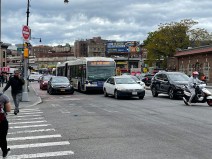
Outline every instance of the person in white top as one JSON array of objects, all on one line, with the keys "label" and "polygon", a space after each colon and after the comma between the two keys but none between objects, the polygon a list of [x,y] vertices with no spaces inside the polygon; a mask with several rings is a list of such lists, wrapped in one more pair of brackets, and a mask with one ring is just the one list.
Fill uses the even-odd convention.
[{"label": "person in white top", "polygon": [[189,80],[188,85],[188,87],[191,93],[191,96],[188,102],[188,105],[191,105],[191,102],[193,98],[194,98],[196,94],[195,91],[196,85],[202,83],[202,81],[198,79],[198,77],[199,73],[196,71],[195,70],[192,74],[192,75]]}]

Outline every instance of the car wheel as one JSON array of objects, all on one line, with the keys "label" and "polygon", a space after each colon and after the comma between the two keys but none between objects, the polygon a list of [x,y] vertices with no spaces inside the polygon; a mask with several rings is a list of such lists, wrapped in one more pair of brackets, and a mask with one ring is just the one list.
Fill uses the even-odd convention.
[{"label": "car wheel", "polygon": [[153,98],[154,97],[157,97],[158,95],[157,91],[155,87],[152,87],[152,91],[151,89],[152,93]]},{"label": "car wheel", "polygon": [[52,88],[49,88],[49,91],[48,91],[51,96],[53,93],[53,92]]},{"label": "car wheel", "polygon": [[70,93],[71,95],[74,94],[74,90],[71,90]]},{"label": "car wheel", "polygon": [[143,99],[144,98],[143,94],[142,96],[139,96],[139,99]]},{"label": "car wheel", "polygon": [[173,88],[170,88],[168,94],[170,99],[175,99],[174,90]]},{"label": "car wheel", "polygon": [[119,91],[115,90],[114,95],[115,98],[118,99],[119,99],[118,92]]},{"label": "car wheel", "polygon": [[104,96],[107,97],[108,97],[108,95],[106,91],[106,89],[104,89]]},{"label": "car wheel", "polygon": [[207,99],[207,104],[210,106],[212,106],[212,100],[210,98],[208,101]]}]

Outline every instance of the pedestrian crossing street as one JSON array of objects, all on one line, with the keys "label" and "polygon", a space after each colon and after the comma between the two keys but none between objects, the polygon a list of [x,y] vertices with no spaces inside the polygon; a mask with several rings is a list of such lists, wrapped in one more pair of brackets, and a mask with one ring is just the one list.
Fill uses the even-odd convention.
[{"label": "pedestrian crossing street", "polygon": [[6,159],[17,159],[38,158],[71,158],[74,154],[74,152],[70,150],[70,145],[69,141],[63,140],[62,136],[56,132],[56,131],[44,118],[40,109],[34,108],[28,109],[21,109],[19,114],[16,117],[12,112],[7,116],[9,123],[9,129],[7,137],[8,146],[11,150],[11,154]]}]

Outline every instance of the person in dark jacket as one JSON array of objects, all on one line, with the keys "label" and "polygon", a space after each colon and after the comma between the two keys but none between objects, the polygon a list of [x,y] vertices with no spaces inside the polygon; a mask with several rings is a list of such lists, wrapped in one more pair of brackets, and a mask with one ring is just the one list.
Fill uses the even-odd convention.
[{"label": "person in dark jacket", "polygon": [[15,107],[14,113],[16,116],[18,112],[19,114],[19,102],[20,102],[22,98],[22,94],[24,82],[24,80],[20,75],[20,74],[19,70],[15,70],[14,72],[14,76],[10,78],[5,87],[3,90],[4,93],[11,85],[11,92]]}]

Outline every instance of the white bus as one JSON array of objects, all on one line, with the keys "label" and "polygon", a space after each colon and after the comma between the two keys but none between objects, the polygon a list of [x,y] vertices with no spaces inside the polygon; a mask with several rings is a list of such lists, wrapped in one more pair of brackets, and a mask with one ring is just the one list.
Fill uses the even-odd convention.
[{"label": "white bus", "polygon": [[79,58],[64,62],[65,63],[59,63],[57,64],[56,73],[57,76],[65,76],[69,78],[72,84],[76,90],[80,91],[84,91],[101,90],[103,89],[103,85],[107,78],[108,78],[115,75],[116,67],[116,65],[114,59],[105,57],[82,57],[84,58]]}]

